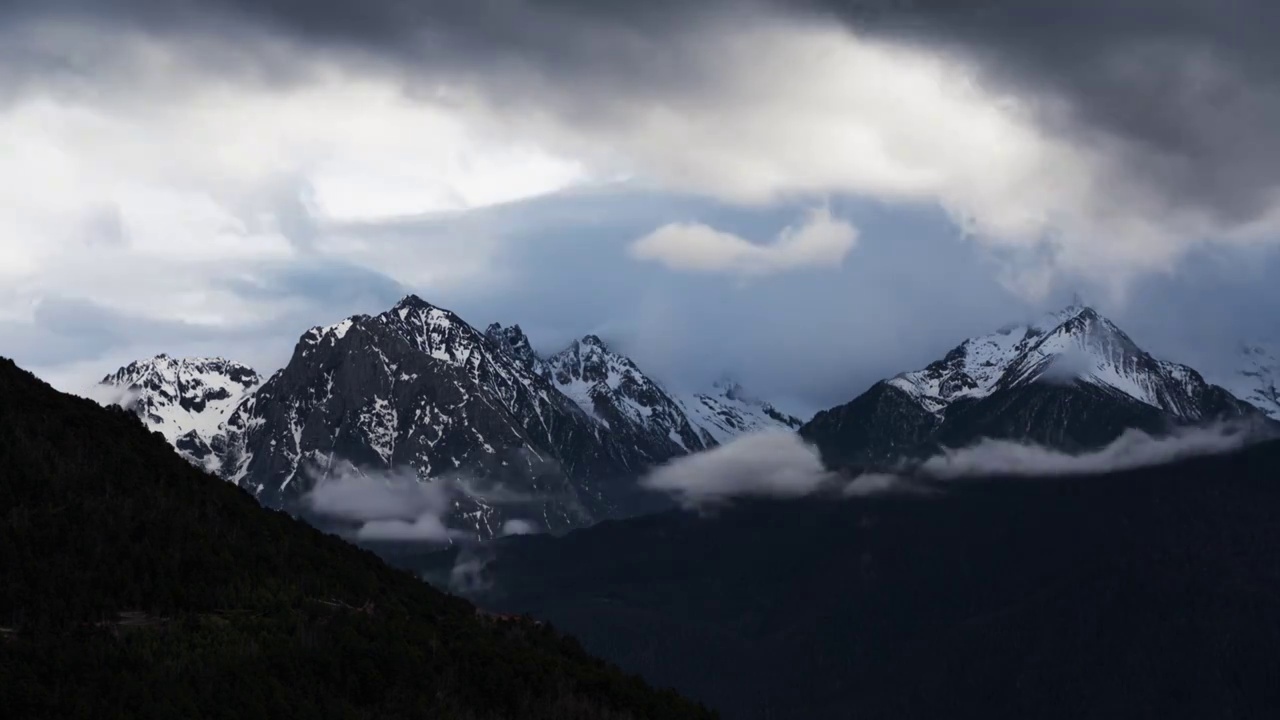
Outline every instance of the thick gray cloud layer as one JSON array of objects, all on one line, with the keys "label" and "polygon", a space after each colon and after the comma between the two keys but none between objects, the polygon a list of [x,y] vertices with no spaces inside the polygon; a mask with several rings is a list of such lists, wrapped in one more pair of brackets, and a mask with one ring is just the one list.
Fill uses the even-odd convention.
[{"label": "thick gray cloud layer", "polygon": [[1045,122],[1060,123],[1083,142],[1115,139],[1134,171],[1182,201],[1205,205],[1228,221],[1250,220],[1274,202],[1280,176],[1280,143],[1272,129],[1280,119],[1280,48],[1274,41],[1274,28],[1280,27],[1280,5],[1266,0],[915,0],[887,4],[877,13],[858,0],[817,0],[854,24],[924,43],[939,43],[980,60],[992,81],[1041,99]]},{"label": "thick gray cloud layer", "polygon": [[[699,75],[703,65],[684,56],[698,45],[681,41],[707,30],[769,17],[829,18],[872,36],[891,38],[974,59],[983,67],[983,82],[1033,101],[1041,122],[1079,141],[1107,148],[1132,175],[1172,202],[1193,205],[1222,223],[1239,224],[1255,220],[1275,203],[1280,179],[1280,53],[1272,34],[1280,24],[1280,6],[1269,0],[1017,0],[741,0],[626,2],[590,0],[180,0],[10,0],[0,3],[0,25],[20,28],[24,20],[55,19],[200,40],[184,47],[187,54],[212,53],[197,64],[281,82],[296,76],[290,48],[338,53],[349,63],[359,58],[394,65],[431,92],[437,82],[464,83],[482,78],[494,97],[537,96],[565,112],[605,115],[630,111],[629,97],[710,92],[714,78]],[[5,43],[4,66],[8,75],[75,73],[92,49],[64,52],[42,37]]]}]

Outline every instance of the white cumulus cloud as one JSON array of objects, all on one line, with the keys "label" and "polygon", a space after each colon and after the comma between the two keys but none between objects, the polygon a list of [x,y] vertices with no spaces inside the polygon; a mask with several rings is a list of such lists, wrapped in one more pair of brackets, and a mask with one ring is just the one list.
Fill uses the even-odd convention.
[{"label": "white cumulus cloud", "polygon": [[768,431],[744,436],[724,445],[696,454],[676,459],[650,472],[640,483],[645,487],[670,494],[686,508],[703,507],[720,503],[735,497],[804,497],[822,488],[832,477],[823,464],[816,448],[808,444],[797,434],[785,431]]},{"label": "white cumulus cloud", "polygon": [[1182,429],[1163,436],[1154,436],[1137,429],[1128,430],[1110,444],[1095,451],[1073,454],[1035,445],[1006,440],[985,439],[969,447],[946,451],[925,461],[919,469],[923,474],[941,479],[990,475],[1049,476],[1097,474],[1163,464],[1190,457],[1226,453],[1236,450],[1258,439],[1257,428],[1251,425],[1226,423],[1210,427]]},{"label": "white cumulus cloud", "polygon": [[641,260],[658,262],[673,270],[708,273],[722,273],[749,276],[770,274],[804,268],[837,268],[856,244],[858,237],[858,230],[847,222],[833,217],[826,207],[809,211],[803,223],[788,227],[768,244],[757,244],[734,234],[716,229],[702,223],[674,223],[665,225],[637,240],[629,247],[632,257]]}]

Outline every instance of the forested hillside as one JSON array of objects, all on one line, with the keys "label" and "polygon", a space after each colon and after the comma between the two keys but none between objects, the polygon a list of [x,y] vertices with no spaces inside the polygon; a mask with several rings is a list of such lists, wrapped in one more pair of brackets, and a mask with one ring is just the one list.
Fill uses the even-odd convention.
[{"label": "forested hillside", "polygon": [[576,642],[539,623],[480,615],[470,603],[440,593],[370,554],[275,511],[265,510],[246,492],[193,468],[130,413],[57,392],[6,360],[0,359],[0,704],[6,717],[345,718],[702,718],[712,714],[586,655]]}]

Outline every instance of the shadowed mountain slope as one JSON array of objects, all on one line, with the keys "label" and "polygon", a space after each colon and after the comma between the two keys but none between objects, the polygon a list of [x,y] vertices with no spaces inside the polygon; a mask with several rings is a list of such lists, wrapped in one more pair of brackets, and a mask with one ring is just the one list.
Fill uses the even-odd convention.
[{"label": "shadowed mountain slope", "polygon": [[257,503],[247,492],[194,468],[130,412],[57,392],[6,360],[0,359],[0,684],[0,704],[7,717],[581,718],[703,718],[710,714],[668,692],[659,692],[584,653],[577,643],[536,622],[481,615],[469,602],[440,593],[368,553]]}]

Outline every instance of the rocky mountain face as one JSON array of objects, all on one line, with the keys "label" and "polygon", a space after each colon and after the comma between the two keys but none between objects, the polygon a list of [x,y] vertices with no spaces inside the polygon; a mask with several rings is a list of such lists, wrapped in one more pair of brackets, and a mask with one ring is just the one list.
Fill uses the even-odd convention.
[{"label": "rocky mountain face", "polygon": [[221,447],[221,428],[238,404],[262,382],[258,373],[244,365],[220,358],[173,358],[162,354],[150,359],[133,362],[102,379],[101,386],[113,392],[115,400],[136,412],[152,430],[160,432],[188,461],[213,469],[219,461],[217,447]]},{"label": "rocky mountain face", "polygon": [[561,351],[544,359],[536,354],[519,326],[504,327],[496,324],[487,328],[486,335],[533,371],[542,375],[598,422],[624,440],[624,444],[635,451],[637,462],[652,464],[719,445],[743,434],[769,429],[798,429],[802,422],[749,395],[737,384],[730,381],[717,382],[710,392],[682,395],[670,391],[644,373],[631,359],[609,348],[597,335],[587,335]]},{"label": "rocky mountain face", "polygon": [[1213,378],[1238,397],[1254,405],[1273,419],[1280,420],[1280,343],[1249,342],[1240,344],[1239,359],[1235,371]]},{"label": "rocky mountain face", "polygon": [[1031,324],[1006,327],[991,335],[969,339],[926,368],[882,381],[846,405],[821,412],[799,432],[820,446],[830,462],[872,464],[934,451],[938,445],[959,446],[987,437],[1024,440],[1074,451],[1104,445],[1130,427],[1158,433],[1172,427],[1217,419],[1259,415],[1257,409],[1218,386],[1210,384],[1193,368],[1154,358],[1135,344],[1121,329],[1091,308],[1074,305]]},{"label": "rocky mountain face", "polygon": [[692,424],[682,405],[645,374],[628,358],[612,351],[596,335],[587,335],[545,361],[546,376],[558,389],[631,447],[635,447],[644,461],[653,464],[678,456],[707,449],[717,444],[706,432]]},{"label": "rocky mountain face", "polygon": [[455,524],[486,538],[496,536],[506,521],[518,517],[557,531],[628,511],[639,467],[629,449],[505,346],[499,345],[452,313],[411,295],[384,314],[351,318],[332,326],[312,329],[301,338],[290,362],[232,414],[226,424],[229,450],[222,469],[223,475],[252,491],[268,504],[288,504],[320,481],[353,473],[368,475],[410,469],[420,478],[452,482]]}]

